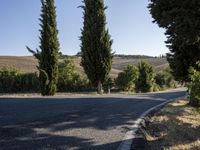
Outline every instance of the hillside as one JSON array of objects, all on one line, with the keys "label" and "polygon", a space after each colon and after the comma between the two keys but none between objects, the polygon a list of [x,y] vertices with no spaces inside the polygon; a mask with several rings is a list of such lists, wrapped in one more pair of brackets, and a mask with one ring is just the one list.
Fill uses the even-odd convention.
[{"label": "hillside", "polygon": [[4,67],[5,66],[11,66],[15,67],[21,71],[24,72],[28,72],[28,73],[32,72],[36,72],[37,71],[36,64],[37,66],[37,61],[34,57],[30,56],[23,56],[19,57],[15,56],[0,56],[0,68]]},{"label": "hillside", "polygon": [[[143,60],[147,61],[155,66],[156,71],[158,71],[168,65],[166,58],[162,58],[146,57],[143,59],[135,58],[131,57],[127,57],[121,56],[117,55],[119,56],[115,56],[113,60],[113,64],[112,68],[111,73],[110,73],[112,77],[116,77],[118,73],[122,71],[124,67],[130,64],[136,64],[140,61]],[[37,66],[37,61],[34,57],[30,56],[24,56],[20,57],[14,56],[0,56],[0,68],[2,68],[4,66],[13,66],[19,69],[20,71],[25,72],[35,72],[37,71],[36,64]],[[77,69],[78,72],[83,73],[85,73],[80,65],[81,58],[79,57],[74,57],[71,59],[73,59],[76,65]]]}]

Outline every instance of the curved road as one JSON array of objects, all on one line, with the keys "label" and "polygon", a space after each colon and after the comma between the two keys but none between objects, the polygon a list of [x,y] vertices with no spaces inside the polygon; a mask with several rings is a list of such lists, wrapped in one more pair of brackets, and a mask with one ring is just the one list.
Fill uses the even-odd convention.
[{"label": "curved road", "polygon": [[50,150],[54,149],[59,150],[116,150],[122,141],[125,134],[138,116],[150,108],[163,102],[172,99],[184,96],[186,94],[185,89],[178,89],[176,90],[159,93],[128,95],[115,95],[105,97],[103,96],[93,96],[85,97],[87,96],[77,97],[52,97],[40,98],[42,97],[34,98],[0,98],[0,150]]}]

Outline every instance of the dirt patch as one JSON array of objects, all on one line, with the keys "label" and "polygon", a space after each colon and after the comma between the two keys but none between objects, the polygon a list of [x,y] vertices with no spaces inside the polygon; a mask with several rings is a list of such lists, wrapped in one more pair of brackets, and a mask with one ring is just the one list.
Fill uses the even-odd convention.
[{"label": "dirt patch", "polygon": [[196,109],[189,106],[188,107],[188,102],[185,100],[180,100],[170,104],[165,107],[160,111],[153,116],[154,117],[147,118],[147,123],[146,121],[145,127],[141,128],[141,130],[147,142],[146,145],[146,150],[199,150],[200,148],[200,114]]}]

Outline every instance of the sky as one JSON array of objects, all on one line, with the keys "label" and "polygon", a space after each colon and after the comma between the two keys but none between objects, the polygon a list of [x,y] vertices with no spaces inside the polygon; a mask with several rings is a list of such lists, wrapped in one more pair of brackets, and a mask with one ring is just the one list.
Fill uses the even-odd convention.
[{"label": "sky", "polygon": [[[166,38],[164,34],[165,31],[157,26],[158,25],[152,23],[153,20],[150,15],[147,7],[148,3],[148,0],[105,0],[105,4],[109,7],[106,11],[107,21],[107,26],[114,42],[112,48],[116,54],[142,55],[159,56],[160,54],[164,54],[168,52],[168,50],[165,45]],[[7,55],[24,56],[31,55],[26,49],[26,45],[32,49],[35,49],[39,47],[39,28],[40,30],[39,22],[41,6],[40,0],[1,0],[0,11],[0,55]],[[83,26],[83,10],[77,6],[82,5],[82,0],[55,0],[57,13],[57,27],[59,31],[59,35],[58,36],[60,44],[60,51],[64,54],[73,55],[80,51],[80,42],[79,38],[81,35],[81,29]]]}]

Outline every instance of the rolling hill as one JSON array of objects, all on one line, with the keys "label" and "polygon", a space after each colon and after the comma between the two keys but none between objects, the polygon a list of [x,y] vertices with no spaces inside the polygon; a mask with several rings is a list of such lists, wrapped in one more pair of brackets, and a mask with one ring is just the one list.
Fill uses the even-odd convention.
[{"label": "rolling hill", "polygon": [[[132,64],[136,65],[139,61],[144,60],[154,65],[157,72],[161,70],[166,66],[168,65],[166,58],[162,58],[146,57],[141,57],[127,56],[129,57],[122,55],[116,55],[113,60],[113,61],[112,69],[110,75],[113,77],[117,77],[118,73],[122,71],[124,67],[130,64]],[[0,56],[0,68],[1,68],[5,66],[11,66],[15,67],[20,70],[20,71],[29,73],[38,71],[37,70],[36,65],[37,65],[37,61],[34,57],[30,56]],[[84,74],[84,72],[81,66],[80,65],[81,58],[76,56],[72,57],[72,58],[76,66],[78,72]]]}]

